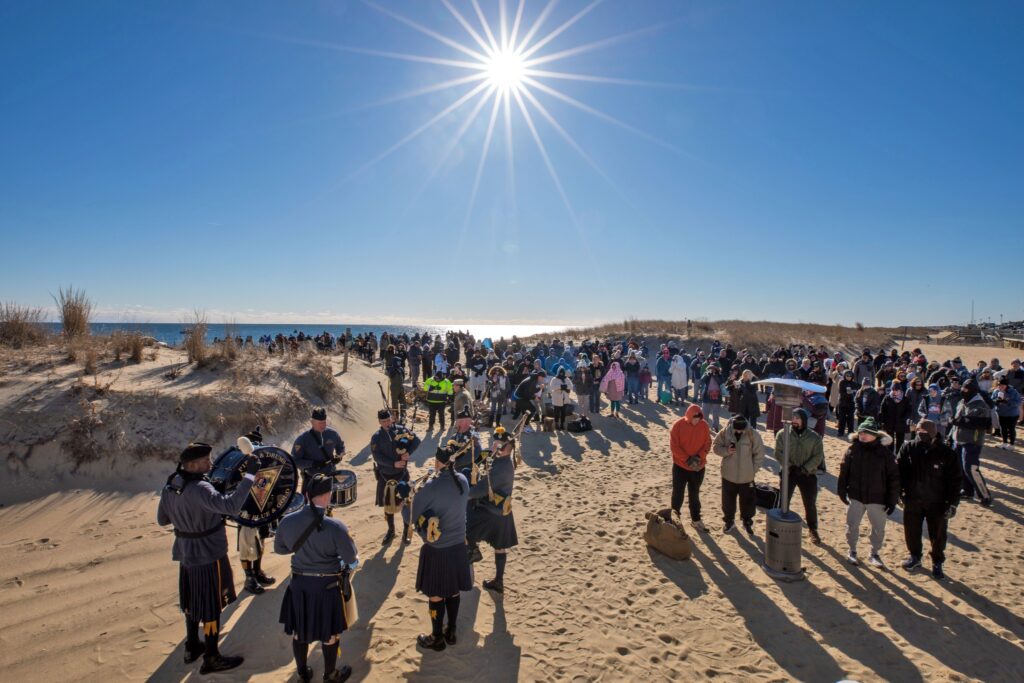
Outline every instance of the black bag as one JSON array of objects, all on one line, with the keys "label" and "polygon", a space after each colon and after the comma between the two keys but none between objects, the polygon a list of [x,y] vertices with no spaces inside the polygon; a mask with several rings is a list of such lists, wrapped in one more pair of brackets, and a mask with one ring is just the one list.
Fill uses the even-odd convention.
[{"label": "black bag", "polygon": [[585,416],[581,416],[581,417],[567,424],[566,428],[569,432],[578,433],[588,431],[593,428],[589,419]]},{"label": "black bag", "polygon": [[778,504],[780,499],[780,488],[766,484],[754,484],[756,506],[768,510],[775,508]]}]

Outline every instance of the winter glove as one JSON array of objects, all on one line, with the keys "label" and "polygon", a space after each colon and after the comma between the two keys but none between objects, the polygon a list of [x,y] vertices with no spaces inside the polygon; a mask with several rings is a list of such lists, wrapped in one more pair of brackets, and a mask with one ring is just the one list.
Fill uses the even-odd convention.
[{"label": "winter glove", "polygon": [[948,507],[944,515],[947,520],[952,519],[956,514],[957,510],[957,506],[953,505]]},{"label": "winter glove", "polygon": [[253,454],[249,454],[243,462],[239,470],[241,474],[254,474],[260,469],[260,458]]},{"label": "winter glove", "polygon": [[686,467],[691,470],[695,471],[699,470],[700,466],[700,457],[695,455],[689,457],[686,461]]},{"label": "winter glove", "polygon": [[885,511],[887,516],[891,516],[895,511],[896,507],[895,505],[888,505],[890,506],[886,506]]}]

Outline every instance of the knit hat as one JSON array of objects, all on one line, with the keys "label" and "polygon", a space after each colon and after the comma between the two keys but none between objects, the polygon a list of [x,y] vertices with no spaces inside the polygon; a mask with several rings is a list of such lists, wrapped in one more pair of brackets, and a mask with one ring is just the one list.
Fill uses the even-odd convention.
[{"label": "knit hat", "polygon": [[928,419],[921,419],[916,426],[916,431],[920,432],[924,432],[928,434],[933,438],[938,434],[937,424],[933,421]]},{"label": "knit hat", "polygon": [[208,444],[200,442],[192,442],[182,451],[179,457],[179,462],[183,463],[207,457],[212,451],[212,446]]},{"label": "knit hat", "polygon": [[745,416],[741,415],[737,415],[732,421],[733,431],[741,431],[745,430],[748,426],[748,422]]},{"label": "knit hat", "polygon": [[860,423],[856,431],[859,434],[864,433],[880,437],[884,434],[878,428],[874,418],[868,417]]},{"label": "knit hat", "polygon": [[385,408],[377,411],[377,420],[384,420],[389,419],[392,415],[390,409]]},{"label": "knit hat", "polygon": [[326,408],[322,406],[317,406],[312,409],[311,414],[311,419],[314,420],[323,421],[327,419],[327,415]]}]

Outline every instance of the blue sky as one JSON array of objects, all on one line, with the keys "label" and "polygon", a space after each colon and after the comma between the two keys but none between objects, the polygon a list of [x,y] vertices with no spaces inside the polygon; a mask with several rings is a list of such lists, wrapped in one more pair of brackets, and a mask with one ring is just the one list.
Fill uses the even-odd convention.
[{"label": "blue sky", "polygon": [[[465,53],[389,15],[389,11],[478,52],[482,49],[442,2],[381,2],[380,7],[361,2],[10,2],[0,5],[0,299],[45,306],[59,285],[85,286],[106,319],[173,320],[196,308],[236,320],[587,323],[636,318],[742,318],[853,324],[946,323],[967,319],[973,298],[978,318],[1024,318],[1020,281],[1024,228],[1024,5],[1012,2],[646,2],[561,0],[534,32],[533,44],[589,8],[532,56],[536,58],[593,46],[533,68],[657,85],[539,78],[589,111],[533,87],[530,92],[577,145],[577,149],[522,95],[563,190],[560,194],[514,98],[510,100],[512,160],[509,164],[502,105],[482,168],[491,99],[470,119],[474,98],[375,163],[370,162],[478,85],[476,81],[395,101],[395,96],[477,72],[456,66],[370,54],[382,52],[473,62]],[[525,0],[520,39],[546,8],[547,0]],[[470,0],[451,0],[456,11],[488,42]],[[500,35],[498,0],[479,1],[488,23]],[[519,0],[506,0],[509,32]]]}]

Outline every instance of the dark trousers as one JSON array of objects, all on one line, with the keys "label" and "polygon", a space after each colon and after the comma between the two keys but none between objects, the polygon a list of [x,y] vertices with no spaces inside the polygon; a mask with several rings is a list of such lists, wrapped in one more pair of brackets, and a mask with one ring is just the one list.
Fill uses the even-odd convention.
[{"label": "dark trousers", "polygon": [[[512,416],[513,420],[517,420],[523,414],[527,412],[534,413],[535,409],[532,402],[529,398],[518,398],[515,402],[513,414]],[[535,415],[530,417],[536,417]]]},{"label": "dark trousers", "polygon": [[600,410],[600,392],[596,386],[592,390],[589,396],[590,405],[589,406],[592,413],[598,414]]},{"label": "dark trousers", "polygon": [[804,473],[790,468],[789,474],[787,495],[792,508],[792,498],[794,490],[799,488],[804,506],[806,523],[809,529],[817,531],[818,525],[818,519],[816,507],[816,501],[818,489],[817,475]]},{"label": "dark trousers", "polygon": [[740,517],[746,525],[752,523],[756,513],[755,496],[754,488],[752,483],[738,484],[722,479],[722,501],[723,521],[727,524],[731,524],[735,519],[738,497],[739,501]]},{"label": "dark trousers", "polygon": [[435,421],[435,417],[439,418],[440,422],[440,429],[445,430],[445,417],[444,413],[445,403],[428,403],[429,412],[428,423],[428,429],[432,429]]},{"label": "dark trousers", "polygon": [[555,425],[557,429],[565,429],[566,409],[565,405],[560,406],[553,406]]},{"label": "dark trousers", "polygon": [[1003,443],[1015,444],[1016,434],[1016,426],[1017,416],[1012,415],[1008,416],[999,415],[998,418]]},{"label": "dark trousers", "polygon": [[695,522],[701,520],[701,505],[699,497],[700,487],[703,481],[705,473],[704,469],[694,472],[673,464],[672,471],[672,487],[671,508],[678,513],[681,509],[684,499],[684,493],[689,495],[689,508],[691,520]]},{"label": "dark trousers", "polygon": [[892,447],[893,453],[898,453],[900,448],[903,444],[905,440],[905,432],[901,431],[896,431],[893,435],[893,442]]},{"label": "dark trousers", "polygon": [[926,511],[922,509],[905,508],[903,512],[903,520],[906,542],[909,553],[919,559],[922,555],[922,527],[926,521],[931,548],[931,557],[934,563],[942,563],[945,559],[944,551],[947,543],[947,531],[948,523],[943,512]]},{"label": "dark trousers", "polygon": [[837,418],[838,422],[837,429],[837,435],[841,437],[848,433],[854,432],[854,408],[851,404],[850,406],[839,405],[837,408]]}]

